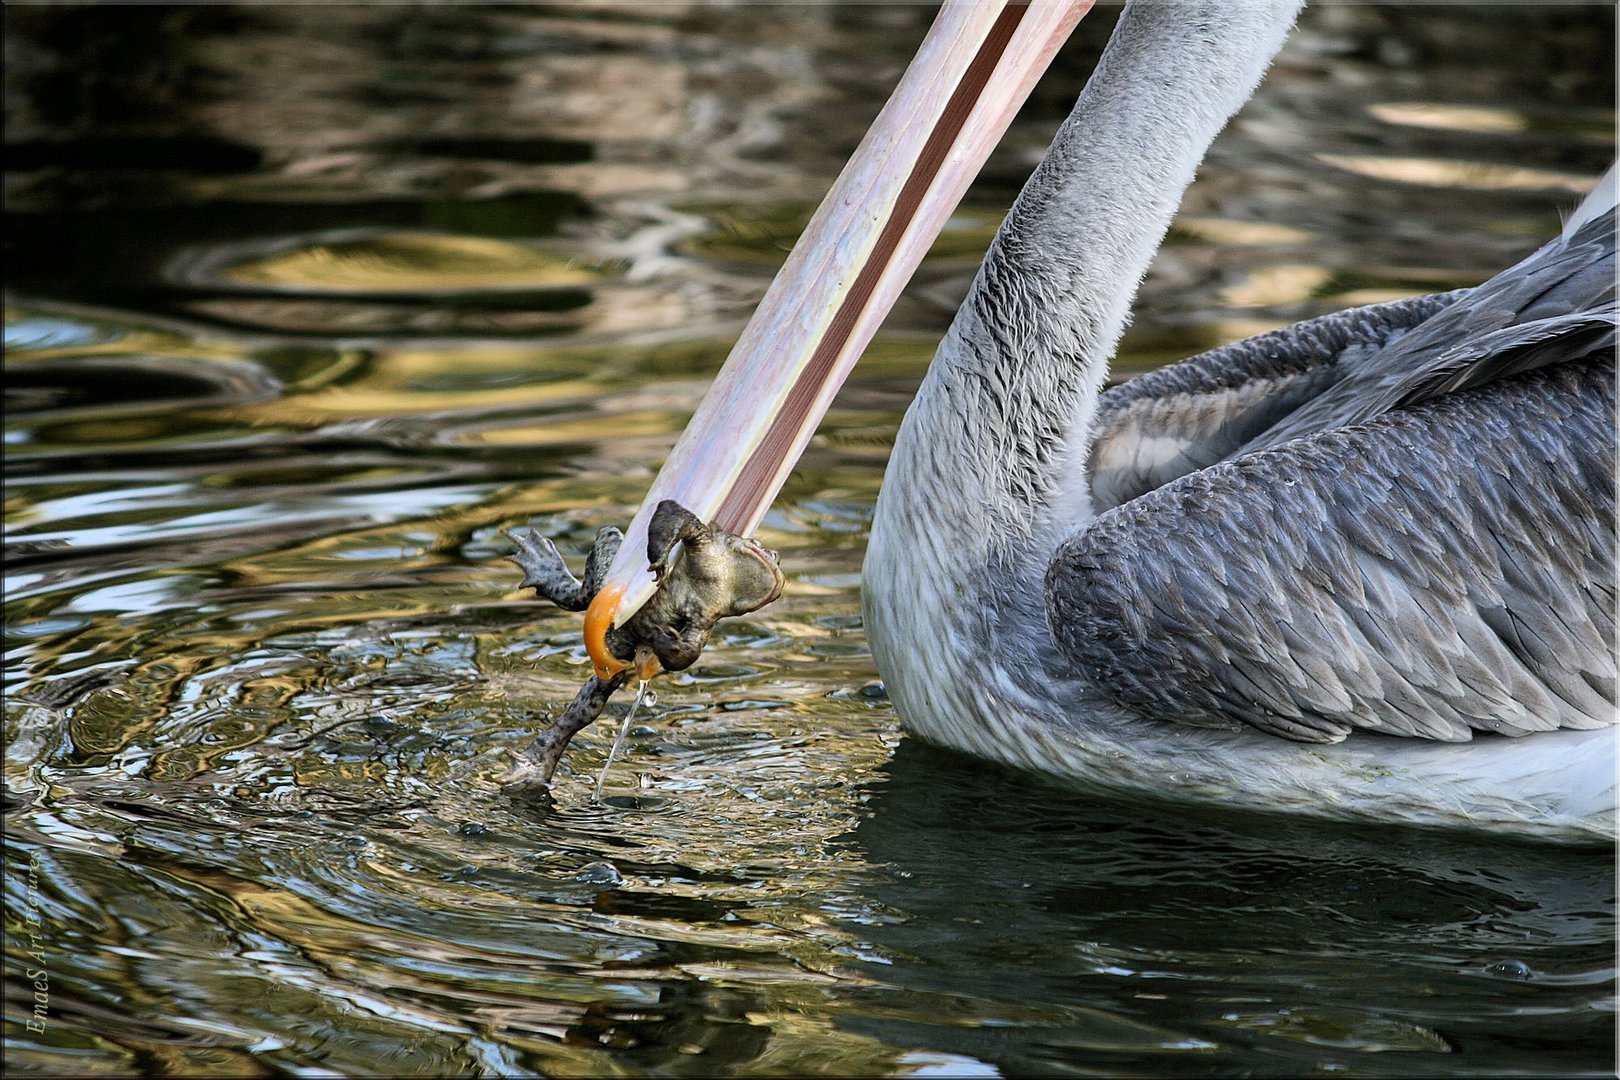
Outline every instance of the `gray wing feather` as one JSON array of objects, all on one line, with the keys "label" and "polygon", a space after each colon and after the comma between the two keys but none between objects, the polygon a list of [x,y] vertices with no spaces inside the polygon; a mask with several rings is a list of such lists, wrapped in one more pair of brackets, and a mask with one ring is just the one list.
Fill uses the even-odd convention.
[{"label": "gray wing feather", "polygon": [[1614,347],[1617,322],[1615,291],[1615,211],[1612,205],[1430,317],[1407,334],[1345,365],[1342,377],[1243,447],[1247,451],[1278,445],[1293,438],[1356,423],[1397,408]]},{"label": "gray wing feather", "polygon": [[1136,378],[1103,394],[1093,424],[1089,476],[1094,510],[1100,513],[1193,471],[1235,455],[1369,419],[1394,409],[1614,347],[1617,323],[1615,292],[1616,175],[1612,167],[1571,217],[1562,234],[1519,263],[1476,288],[1340,312],[1231,344]]},{"label": "gray wing feather", "polygon": [[1094,420],[1089,470],[1094,509],[1099,512],[1123,503],[1180,476],[1226,458],[1344,378],[1359,360],[1374,354],[1470,291],[1459,290],[1338,312],[1237,342],[1149,372],[1111,389],[1101,396]]},{"label": "gray wing feather", "polygon": [[1456,742],[1484,730],[1510,734],[1611,724],[1615,718],[1614,364],[1612,353],[1560,364],[1408,405],[1360,423],[1236,458],[1187,475],[1102,515],[1060,549],[1048,572],[1048,618],[1060,648],[1122,706],[1149,715],[1205,725],[1245,724],[1295,740],[1335,742],[1357,729]]}]

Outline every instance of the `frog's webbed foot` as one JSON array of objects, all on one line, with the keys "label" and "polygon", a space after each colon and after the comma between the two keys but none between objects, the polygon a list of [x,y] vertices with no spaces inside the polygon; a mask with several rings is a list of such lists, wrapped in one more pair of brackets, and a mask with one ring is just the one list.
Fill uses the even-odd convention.
[{"label": "frog's webbed foot", "polygon": [[617,528],[609,526],[599,530],[586,562],[583,581],[574,577],[553,542],[531,531],[520,536],[509,531],[505,534],[517,545],[517,551],[508,558],[522,569],[525,575],[520,587],[533,587],[540,598],[549,600],[568,611],[583,611],[600,588],[604,576],[622,542],[622,534]]}]

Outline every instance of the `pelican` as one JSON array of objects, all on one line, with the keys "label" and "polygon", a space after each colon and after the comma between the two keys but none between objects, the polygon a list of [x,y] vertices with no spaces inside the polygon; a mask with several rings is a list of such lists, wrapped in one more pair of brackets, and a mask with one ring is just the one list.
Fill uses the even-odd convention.
[{"label": "pelican", "polygon": [[[1613,168],[1551,243],[1480,287],[1341,312],[1214,350],[1101,392],[1137,287],[1210,143],[1255,88],[1299,13],[1295,1],[1128,4],[1086,88],[1004,221],[899,430],[875,513],[863,575],[864,626],[885,685],[905,728],[921,739],[1107,795],[1166,798],[1347,820],[1454,826],[1562,840],[1608,838],[1615,810],[1614,500],[1615,180]],[[892,97],[804,233],[656,480],[588,606],[585,637],[600,679],[627,667],[603,642],[655,593],[645,554],[649,518],[667,498],[719,529],[746,535],[758,524],[844,377],[1087,2],[946,4]]]}]

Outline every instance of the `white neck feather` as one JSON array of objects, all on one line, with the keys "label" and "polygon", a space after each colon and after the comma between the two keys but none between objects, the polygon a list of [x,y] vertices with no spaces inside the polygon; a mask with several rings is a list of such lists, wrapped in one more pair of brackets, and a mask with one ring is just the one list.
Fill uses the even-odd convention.
[{"label": "white neck feather", "polygon": [[1010,628],[1027,644],[1026,662],[1037,663],[1047,636],[1042,605],[1044,569],[1056,545],[1091,518],[1085,471],[1093,407],[1137,287],[1211,141],[1253,91],[1294,21],[1299,0],[1130,3],[1076,107],[1012,208],[901,426],[874,521],[865,577],[868,632],[887,680],[895,667],[931,662],[908,652],[922,635],[959,638],[965,649],[996,649],[1003,663],[1022,664],[1008,652]]},{"label": "white neck feather", "polygon": [[1227,3],[1132,3],[1126,8],[1093,76],[1002,225],[967,298],[948,332],[902,428],[880,502],[880,521],[891,505],[905,502],[924,515],[910,526],[962,531],[951,546],[956,556],[1000,573],[1023,565],[1044,573],[1045,555],[1090,517],[1088,486],[1083,481],[1092,410],[1139,284],[1210,142],[1252,93],[1302,5],[1296,0]]}]

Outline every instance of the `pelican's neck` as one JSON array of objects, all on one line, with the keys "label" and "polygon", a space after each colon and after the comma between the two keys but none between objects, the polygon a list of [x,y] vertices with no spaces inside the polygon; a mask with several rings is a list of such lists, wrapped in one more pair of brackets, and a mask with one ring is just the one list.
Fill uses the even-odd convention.
[{"label": "pelican's neck", "polygon": [[906,655],[924,635],[961,638],[960,652],[995,649],[1002,664],[1018,667],[1010,637],[1027,642],[1024,658],[1037,665],[1047,636],[1042,605],[1044,570],[1056,545],[1091,518],[1086,461],[1093,408],[1136,290],[1199,163],[1218,132],[1251,94],[1298,13],[1298,0],[1132,4],[1125,9],[1096,71],[1006,219],[901,428],[878,503],[865,574],[868,631],[887,680],[902,666],[931,661]]},{"label": "pelican's neck", "polygon": [[1217,133],[1250,96],[1295,19],[1298,0],[1225,3],[1133,3],[1125,9],[1089,83],[1008,215],[906,418],[880,504],[896,498],[920,498],[934,528],[962,527],[954,551],[998,570],[1034,561],[1040,573],[1053,547],[1090,516],[1088,485],[1083,482],[1092,411],[1135,292],[1200,162]]}]

